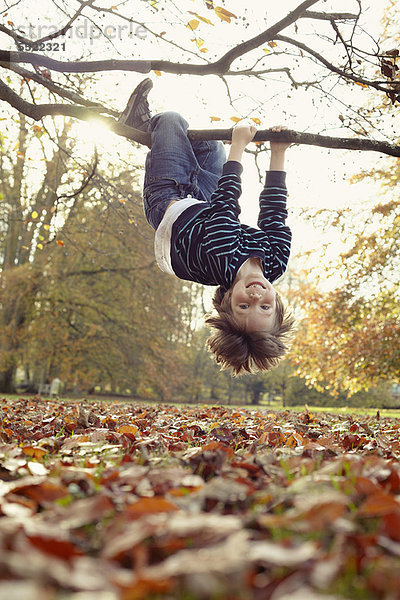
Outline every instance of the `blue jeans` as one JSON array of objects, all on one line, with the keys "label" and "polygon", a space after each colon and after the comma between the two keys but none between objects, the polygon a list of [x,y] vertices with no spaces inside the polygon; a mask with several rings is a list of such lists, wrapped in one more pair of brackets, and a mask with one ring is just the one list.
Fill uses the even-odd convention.
[{"label": "blue jeans", "polygon": [[182,116],[175,112],[166,112],[155,115],[151,118],[148,129],[151,133],[152,143],[151,149],[146,158],[143,197],[146,219],[153,228],[157,229],[170,202],[191,196],[197,200],[209,202],[211,194],[216,190],[226,158],[224,145],[219,141],[191,141],[187,136],[188,123]]}]

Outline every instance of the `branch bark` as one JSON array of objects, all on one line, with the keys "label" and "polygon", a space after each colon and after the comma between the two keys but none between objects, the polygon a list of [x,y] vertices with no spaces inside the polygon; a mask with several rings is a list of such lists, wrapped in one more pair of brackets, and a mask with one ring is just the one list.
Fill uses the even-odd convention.
[{"label": "branch bark", "polygon": [[[32,104],[24,100],[0,80],[0,100],[4,100],[26,116],[38,120],[46,116],[67,116],[83,120],[90,120],[95,119],[99,121],[116,134],[138,143],[151,147],[151,137],[149,133],[138,130],[122,124],[112,118],[103,116],[98,112],[106,112],[106,108],[102,110],[79,106],[60,104]],[[289,130],[277,133],[267,129],[257,131],[254,141],[260,142],[276,140],[299,144],[312,145],[335,149],[344,149],[376,152],[400,158],[400,145],[391,144],[387,142],[365,138],[338,138]],[[189,130],[188,135],[192,140],[212,140],[231,141],[232,128],[229,129],[195,130]]]},{"label": "branch bark", "polygon": [[[302,132],[298,132],[293,130],[287,130],[278,133],[266,128],[265,130],[258,130],[254,138],[255,142],[268,141],[281,141],[296,144],[312,145],[320,147],[335,149],[343,149],[378,152],[392,156],[400,157],[400,145],[396,145],[383,141],[373,140],[366,138],[354,138],[334,137]],[[217,129],[215,130],[189,130],[188,134],[191,140],[218,140],[227,141],[231,140],[232,129]]]},{"label": "branch bark", "polygon": [[358,20],[359,15],[350,13],[325,13],[313,11],[307,11],[302,15],[302,18],[307,18],[319,20],[334,21]]}]

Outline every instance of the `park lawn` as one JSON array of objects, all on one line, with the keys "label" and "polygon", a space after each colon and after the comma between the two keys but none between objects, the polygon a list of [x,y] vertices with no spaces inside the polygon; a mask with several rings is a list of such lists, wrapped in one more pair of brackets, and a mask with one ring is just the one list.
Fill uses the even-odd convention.
[{"label": "park lawn", "polygon": [[0,501],[0,598],[39,600],[137,600],[155,598],[175,600],[207,599],[240,600],[313,600],[326,598],[379,599],[397,598],[400,587],[400,421],[374,411],[373,415],[325,412],[306,408],[301,411],[213,406],[189,406],[149,403],[45,400],[27,397],[2,399]]},{"label": "park lawn", "polygon": [[[394,408],[366,408],[347,406],[311,406],[307,409],[315,413],[319,412],[332,413],[336,413],[340,415],[347,415],[360,418],[370,416],[376,416],[379,411],[379,417],[384,417],[400,419],[400,405],[398,409]],[[306,409],[304,405],[285,407],[279,404],[271,404],[271,408],[278,411],[287,410],[299,412],[302,412]],[[270,405],[264,405],[263,408],[267,408]]]}]

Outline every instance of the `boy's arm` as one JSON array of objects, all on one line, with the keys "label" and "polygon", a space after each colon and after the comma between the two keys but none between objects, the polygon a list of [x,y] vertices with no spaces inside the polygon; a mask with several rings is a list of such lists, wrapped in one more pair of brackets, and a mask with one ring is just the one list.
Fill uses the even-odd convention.
[{"label": "boy's arm", "polygon": [[266,173],[265,185],[260,197],[260,211],[258,219],[258,227],[266,234],[271,250],[270,263],[269,267],[271,280],[275,280],[283,274],[286,269],[290,253],[291,243],[291,233],[290,228],[286,225],[287,211],[286,205],[287,193],[286,182],[285,184],[286,175],[285,171],[273,170]]},{"label": "boy's arm", "polygon": [[[269,170],[266,174],[265,186],[260,196],[260,211],[258,221],[258,225],[267,235],[272,249],[271,266],[270,264],[271,274],[274,280],[281,276],[286,269],[290,253],[291,241],[291,232],[289,227],[285,223],[287,216],[286,202],[287,198],[285,163],[285,153],[290,144],[285,142],[279,142],[271,141],[270,146],[271,150]],[[276,132],[284,131],[287,127],[279,126],[270,128]]]},{"label": "boy's arm", "polygon": [[[270,156],[270,162],[269,171],[285,171],[285,152],[291,144],[286,142],[271,141],[270,144],[271,153]],[[271,128],[272,131],[277,132],[282,132],[288,129],[284,126],[277,125]]]},{"label": "boy's arm", "polygon": [[241,181],[240,176],[243,169],[241,162],[244,149],[253,138],[256,132],[256,127],[245,125],[238,125],[232,131],[232,142],[227,160],[223,167],[223,171],[216,190],[211,194],[209,217],[205,225],[203,242],[205,248],[210,247],[215,252],[225,253],[230,251],[232,247],[237,244],[237,234],[240,229],[240,224],[238,218],[240,211],[238,200],[241,194]]},{"label": "boy's arm", "polygon": [[240,177],[243,170],[241,162],[243,152],[248,143],[252,140],[257,130],[254,126],[239,124],[232,130],[232,142],[227,160],[223,167],[223,171],[217,188],[211,196],[210,203],[216,213],[228,214],[230,212],[238,227],[239,224],[237,220],[240,213],[240,208],[238,202],[241,192],[241,182]]}]

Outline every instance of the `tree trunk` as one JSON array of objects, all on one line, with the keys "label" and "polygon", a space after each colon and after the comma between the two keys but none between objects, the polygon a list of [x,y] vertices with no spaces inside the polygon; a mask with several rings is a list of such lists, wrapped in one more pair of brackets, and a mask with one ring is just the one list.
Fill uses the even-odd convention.
[{"label": "tree trunk", "polygon": [[11,394],[16,393],[15,384],[15,379],[16,367],[12,364],[6,371],[0,372],[0,393]]}]

